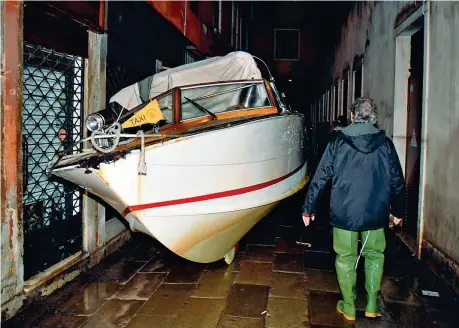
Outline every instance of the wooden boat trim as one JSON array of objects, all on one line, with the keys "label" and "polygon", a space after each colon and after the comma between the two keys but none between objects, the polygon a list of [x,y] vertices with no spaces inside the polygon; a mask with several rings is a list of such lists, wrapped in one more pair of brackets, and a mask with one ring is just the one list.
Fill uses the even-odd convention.
[{"label": "wooden boat trim", "polygon": [[268,93],[268,96],[271,102],[271,105],[272,103],[274,107],[275,106],[279,107],[277,100],[274,95],[270,85],[269,84],[267,80],[264,80],[264,82],[266,89]]},{"label": "wooden boat trim", "polygon": [[181,89],[179,88],[174,88],[172,92],[173,98],[173,107],[174,105],[173,112],[173,120],[174,124],[179,124],[181,119]]},{"label": "wooden boat trim", "polygon": [[204,86],[211,86],[227,84],[232,84],[249,83],[253,82],[260,83],[264,81],[266,81],[266,79],[249,79],[247,80],[228,80],[222,81],[206,82],[194,84],[191,84],[178,87],[176,88],[186,89]]},{"label": "wooden boat trim", "polygon": [[[172,135],[186,135],[187,133],[206,128],[215,127],[238,121],[242,118],[247,118],[260,117],[278,114],[278,111],[276,107],[267,107],[265,108],[259,108],[243,110],[239,110],[231,112],[227,112],[216,114],[217,118],[215,121],[209,116],[203,116],[191,119],[174,124],[170,124],[159,129],[159,133],[164,134],[161,136],[145,138],[145,146],[155,142],[169,138],[168,133]],[[124,151],[133,148],[139,147],[141,142],[139,138],[132,142],[118,147],[115,151]]]}]

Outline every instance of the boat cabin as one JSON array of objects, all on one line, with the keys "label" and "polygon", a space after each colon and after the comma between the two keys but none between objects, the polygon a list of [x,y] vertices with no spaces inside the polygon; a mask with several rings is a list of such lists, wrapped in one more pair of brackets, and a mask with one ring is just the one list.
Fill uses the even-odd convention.
[{"label": "boat cabin", "polygon": [[[276,114],[279,112],[278,105],[275,95],[268,82],[262,79],[257,80],[231,81],[204,84],[200,84],[178,87],[164,93],[146,102],[134,109],[121,116],[121,121],[128,119],[148,104],[151,100],[156,100],[158,104],[164,119],[159,122],[159,131],[162,131],[198,125],[216,120],[225,122],[231,119]],[[217,125],[223,122],[214,122],[210,125]],[[142,128],[142,125],[136,125],[136,129]]]}]

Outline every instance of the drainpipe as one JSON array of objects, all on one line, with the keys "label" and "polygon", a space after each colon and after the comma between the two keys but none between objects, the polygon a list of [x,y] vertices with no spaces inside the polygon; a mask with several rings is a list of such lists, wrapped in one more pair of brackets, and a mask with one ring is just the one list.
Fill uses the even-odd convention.
[{"label": "drainpipe", "polygon": [[186,37],[187,20],[187,12],[188,4],[188,0],[185,0],[185,5],[184,20],[184,36]]},{"label": "drainpipe", "polygon": [[233,41],[234,37],[235,15],[235,10],[234,1],[232,1],[231,4],[232,4],[231,11],[231,40],[230,42],[232,48],[234,45]]}]

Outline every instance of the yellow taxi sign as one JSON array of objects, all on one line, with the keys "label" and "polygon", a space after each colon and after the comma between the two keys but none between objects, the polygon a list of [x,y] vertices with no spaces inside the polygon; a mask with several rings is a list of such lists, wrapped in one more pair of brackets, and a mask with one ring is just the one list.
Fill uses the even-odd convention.
[{"label": "yellow taxi sign", "polygon": [[152,101],[122,124],[122,128],[129,128],[139,126],[145,124],[154,124],[160,121],[165,119],[161,111],[158,103],[156,99],[152,100]]}]

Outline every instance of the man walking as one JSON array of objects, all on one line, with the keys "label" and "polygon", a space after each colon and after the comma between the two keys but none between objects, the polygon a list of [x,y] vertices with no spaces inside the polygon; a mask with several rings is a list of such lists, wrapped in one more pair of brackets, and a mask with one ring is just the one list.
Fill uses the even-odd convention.
[{"label": "man walking", "polygon": [[308,191],[303,208],[303,220],[306,227],[315,217],[316,205],[319,197],[327,182],[331,179],[332,183],[330,212],[333,229],[333,246],[336,253],[336,272],[343,299],[338,302],[337,309],[346,319],[353,321],[356,315],[355,304],[356,269],[358,258],[357,252],[359,235],[361,233],[362,247],[361,254],[365,259],[365,286],[367,293],[365,316],[374,318],[382,316],[377,300],[377,295],[380,289],[384,265],[385,235],[384,231],[391,213],[394,217],[394,224],[399,224],[404,213],[405,186],[402,169],[393,143],[385,134],[374,127],[377,121],[377,109],[373,100],[368,98],[358,98],[351,107],[351,124],[337,133],[337,135],[328,145],[316,171]]}]

